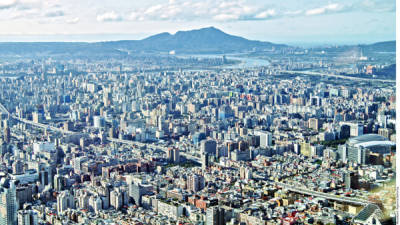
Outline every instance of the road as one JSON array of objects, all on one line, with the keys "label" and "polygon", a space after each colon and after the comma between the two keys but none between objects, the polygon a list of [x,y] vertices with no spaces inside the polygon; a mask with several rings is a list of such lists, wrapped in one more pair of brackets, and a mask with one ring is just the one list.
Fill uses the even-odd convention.
[{"label": "road", "polygon": [[0,103],[0,111],[9,115],[10,115],[9,111]]},{"label": "road", "polygon": [[[61,128],[59,128],[52,126],[40,123],[37,123],[30,120],[24,119],[11,115],[7,109],[0,103],[0,111],[1,111],[7,114],[12,118],[23,123],[38,127],[40,128],[49,130],[55,132],[59,132],[59,133],[71,135],[75,134],[79,134],[81,133],[71,131],[67,131]],[[148,144],[140,142],[135,141],[125,140],[113,138],[107,138],[107,140],[111,142],[125,144],[133,146],[134,145],[140,147],[148,147],[154,149],[159,149],[165,152],[165,154],[168,150],[168,147],[161,146],[156,144]],[[186,159],[194,161],[198,163],[201,163],[201,159],[184,152],[180,152],[180,155],[184,156]]]},{"label": "road", "polygon": [[[314,196],[315,197],[319,197],[331,200],[336,201],[347,203],[355,205],[366,205],[372,202],[370,202],[365,200],[347,197],[344,197],[316,191],[306,189],[294,186],[279,182],[273,182],[277,185],[290,191],[306,195]],[[159,149],[165,152],[168,152],[168,147],[161,146],[154,144],[148,144],[134,141],[117,139],[115,138],[107,138],[108,141],[112,142],[125,144],[133,146],[134,145],[140,147],[149,147],[153,149]],[[67,131],[63,129],[39,123],[34,122],[29,120],[23,119],[13,116],[10,117],[24,123],[46,129],[58,132],[65,134],[78,134],[77,132]],[[188,159],[196,162],[201,163],[200,158],[192,156],[183,152],[179,154],[182,155]],[[0,103],[0,110],[10,115],[7,109]]]},{"label": "road", "polygon": [[333,77],[337,78],[353,80],[360,81],[368,81],[372,82],[374,81],[378,82],[391,83],[396,83],[396,81],[394,80],[375,79],[357,77],[353,77],[349,76],[332,74],[316,72],[308,71],[296,71],[282,70],[278,72],[292,74],[299,74],[312,75],[326,77]]},{"label": "road", "polygon": [[15,116],[11,116],[11,118],[12,118],[23,123],[25,123],[34,126],[49,130],[62,133],[65,134],[76,134],[76,132],[71,131],[67,131],[61,128],[54,127],[49,125],[38,123],[36,123],[32,121],[20,118]]},{"label": "road", "polygon": [[277,185],[290,191],[306,195],[314,196],[315,197],[319,197],[335,201],[342,202],[355,205],[364,205],[364,206],[371,203],[370,201],[354,198],[348,197],[344,197],[336,195],[320,192],[307,189],[295,186],[294,186],[279,182],[273,182]]}]

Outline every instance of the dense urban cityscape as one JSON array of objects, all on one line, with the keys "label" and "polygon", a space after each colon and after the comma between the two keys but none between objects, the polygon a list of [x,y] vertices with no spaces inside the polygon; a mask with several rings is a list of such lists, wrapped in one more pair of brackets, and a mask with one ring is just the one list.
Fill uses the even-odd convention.
[{"label": "dense urban cityscape", "polygon": [[[249,52],[244,56],[216,55],[203,58],[191,55],[178,56],[173,51],[163,56],[115,59],[57,59],[40,57],[14,58],[3,56],[0,66],[1,159],[0,224],[213,224],[395,224],[395,138],[395,86],[393,76],[384,69],[394,67],[394,55],[365,56],[361,46],[317,49],[283,48],[260,53]],[[264,65],[246,64],[251,57],[270,62]],[[386,71],[383,76],[377,71]]]},{"label": "dense urban cityscape", "polygon": [[284,0],[149,0],[145,1],[105,0],[4,0],[0,2],[0,225],[315,225],[397,225],[400,187],[396,185],[396,0],[340,0],[326,1]]}]

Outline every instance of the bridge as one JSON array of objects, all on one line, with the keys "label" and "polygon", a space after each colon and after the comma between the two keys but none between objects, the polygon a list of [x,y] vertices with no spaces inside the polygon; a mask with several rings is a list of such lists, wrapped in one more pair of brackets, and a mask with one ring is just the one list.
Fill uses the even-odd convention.
[{"label": "bridge", "polygon": [[278,71],[282,73],[295,74],[300,74],[317,76],[326,77],[331,77],[345,79],[359,81],[365,81],[374,82],[372,81],[387,83],[396,83],[396,81],[394,80],[376,79],[366,78],[358,77],[354,77],[342,75],[332,74],[318,72],[306,71],[296,71],[284,70]]},{"label": "bridge", "polygon": [[336,195],[320,192],[307,189],[296,186],[294,186],[280,182],[275,182],[276,185],[286,189],[292,192],[295,192],[301,194],[328,199],[334,201],[346,203],[354,205],[362,205],[364,206],[369,204],[373,202],[371,202],[366,200],[355,198],[348,197],[344,197]]}]

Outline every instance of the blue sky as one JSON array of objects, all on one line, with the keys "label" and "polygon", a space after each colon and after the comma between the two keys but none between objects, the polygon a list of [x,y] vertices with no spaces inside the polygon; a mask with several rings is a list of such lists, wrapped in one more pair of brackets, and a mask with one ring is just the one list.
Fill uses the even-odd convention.
[{"label": "blue sky", "polygon": [[179,30],[187,30],[205,27],[214,26],[228,33],[252,39],[282,43],[369,43],[379,41],[395,39],[395,0],[338,0],[334,1],[314,0],[286,0],[282,1],[262,0],[156,0],[137,1],[129,0],[0,0],[0,41],[89,41],[131,39],[138,39],[161,32],[168,32],[173,33]]}]

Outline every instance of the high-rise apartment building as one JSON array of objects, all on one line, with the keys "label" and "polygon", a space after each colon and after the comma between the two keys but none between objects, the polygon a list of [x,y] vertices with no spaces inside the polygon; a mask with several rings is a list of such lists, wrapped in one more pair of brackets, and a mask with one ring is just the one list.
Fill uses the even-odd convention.
[{"label": "high-rise apartment building", "polygon": [[58,214],[63,214],[64,212],[65,211],[70,208],[72,209],[75,208],[74,196],[69,193],[71,192],[67,191],[62,191],[57,197],[57,210]]}]

